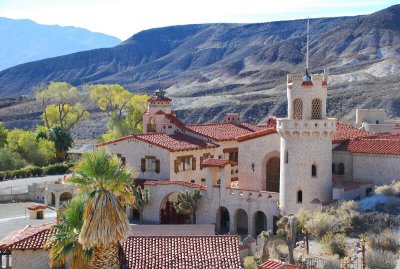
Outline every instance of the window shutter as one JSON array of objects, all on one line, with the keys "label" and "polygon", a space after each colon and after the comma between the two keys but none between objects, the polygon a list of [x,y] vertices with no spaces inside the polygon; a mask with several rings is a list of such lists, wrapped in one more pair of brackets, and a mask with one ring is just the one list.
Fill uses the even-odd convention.
[{"label": "window shutter", "polygon": [[179,171],[179,160],[175,160],[174,163],[174,167],[175,173],[178,173]]},{"label": "window shutter", "polygon": [[196,159],[194,156],[192,159],[192,170],[196,170]]},{"label": "window shutter", "polygon": [[141,171],[144,172],[146,171],[146,160],[147,159],[143,158],[141,160]]},{"label": "window shutter", "polygon": [[158,159],[155,160],[156,164],[156,173],[160,173],[160,160]]},{"label": "window shutter", "polygon": [[202,171],[203,167],[203,163],[202,165],[204,158],[205,157],[200,157],[200,168]]}]

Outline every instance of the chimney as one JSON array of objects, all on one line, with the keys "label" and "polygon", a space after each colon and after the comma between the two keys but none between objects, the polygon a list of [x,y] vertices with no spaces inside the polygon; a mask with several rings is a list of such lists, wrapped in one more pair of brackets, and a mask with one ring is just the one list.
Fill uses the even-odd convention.
[{"label": "chimney", "polygon": [[240,124],[240,115],[237,113],[227,113],[224,120],[224,123],[227,123]]}]

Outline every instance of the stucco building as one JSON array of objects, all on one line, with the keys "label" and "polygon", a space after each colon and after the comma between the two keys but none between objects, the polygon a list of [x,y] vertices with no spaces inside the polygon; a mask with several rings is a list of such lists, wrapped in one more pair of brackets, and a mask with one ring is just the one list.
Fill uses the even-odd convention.
[{"label": "stucco building", "polygon": [[[173,207],[178,191],[196,188],[204,193],[197,215],[197,224],[215,224],[216,232],[223,233],[227,232],[257,236],[261,231],[267,229],[276,230],[276,222],[281,214],[296,213],[300,208],[311,209],[322,204],[331,202],[336,199],[355,199],[364,197],[371,189],[373,185],[378,185],[398,179],[400,163],[400,137],[388,134],[380,135],[340,123],[326,115],[326,104],[328,84],[328,76],[324,74],[305,74],[288,74],[287,82],[288,118],[277,119],[271,115],[263,125],[255,125],[241,121],[238,114],[228,113],[222,123],[185,125],[171,108],[173,100],[165,96],[165,92],[161,90],[149,99],[148,108],[143,117],[144,133],[125,137],[120,139],[99,144],[97,146],[115,154],[120,158],[122,163],[132,167],[137,173],[138,183],[150,189],[151,200],[143,212],[144,222],[153,224],[184,223],[185,219],[177,215]],[[133,219],[138,214],[132,209],[128,209],[128,215]]]}]

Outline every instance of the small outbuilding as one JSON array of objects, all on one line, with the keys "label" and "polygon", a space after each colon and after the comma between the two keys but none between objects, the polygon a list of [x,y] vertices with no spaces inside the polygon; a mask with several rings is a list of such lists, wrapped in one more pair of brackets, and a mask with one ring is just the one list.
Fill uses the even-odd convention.
[{"label": "small outbuilding", "polygon": [[27,208],[29,213],[29,219],[31,220],[40,219],[44,219],[45,217],[45,211],[47,208],[47,206],[46,205],[34,204],[36,205],[32,205]]}]

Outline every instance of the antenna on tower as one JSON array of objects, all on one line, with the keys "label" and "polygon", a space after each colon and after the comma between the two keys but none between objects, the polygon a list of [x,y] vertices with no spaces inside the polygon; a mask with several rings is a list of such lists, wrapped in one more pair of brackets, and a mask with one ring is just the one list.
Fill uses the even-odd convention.
[{"label": "antenna on tower", "polygon": [[306,53],[306,74],[308,74],[309,64],[309,18],[308,16],[307,25],[307,38]]}]

